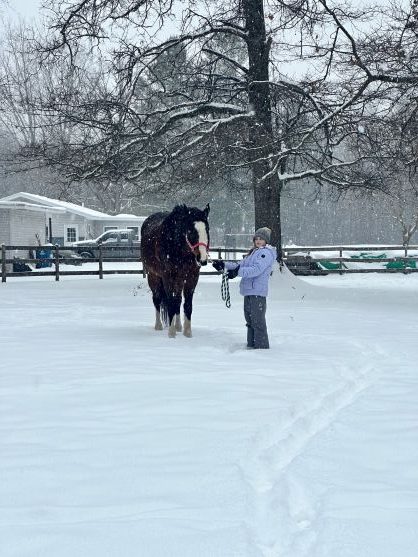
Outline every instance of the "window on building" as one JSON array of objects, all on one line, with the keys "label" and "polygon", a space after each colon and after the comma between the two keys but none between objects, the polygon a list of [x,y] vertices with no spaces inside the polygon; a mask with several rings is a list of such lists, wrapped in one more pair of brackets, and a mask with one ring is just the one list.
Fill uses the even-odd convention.
[{"label": "window on building", "polygon": [[135,240],[139,240],[139,227],[137,226],[128,226],[127,229],[132,230],[134,231],[134,235],[133,239]]},{"label": "window on building", "polygon": [[73,242],[77,241],[77,229],[74,227],[67,227],[66,231],[67,237],[67,242]]},{"label": "window on building", "polygon": [[111,230],[117,230],[118,227],[116,226],[104,226],[104,232]]}]

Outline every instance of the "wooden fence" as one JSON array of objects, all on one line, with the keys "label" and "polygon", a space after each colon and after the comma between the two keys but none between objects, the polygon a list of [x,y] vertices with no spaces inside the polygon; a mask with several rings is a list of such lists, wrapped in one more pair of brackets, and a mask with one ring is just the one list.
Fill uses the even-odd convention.
[{"label": "wooden fence", "polygon": [[[108,257],[106,253],[113,249],[101,246],[98,249],[100,255],[96,258],[88,258],[74,257],[74,248],[55,245],[39,246],[1,245],[1,274],[3,283],[10,277],[39,276],[54,276],[57,282],[61,276],[82,275],[97,275],[101,279],[108,274],[145,274],[139,257]],[[369,246],[318,246],[284,247],[283,251],[285,262],[299,274],[312,275],[316,274],[384,272],[388,273],[399,272],[407,274],[418,271],[417,265],[418,259],[418,246],[411,246],[407,249],[403,246]],[[240,259],[248,249],[216,247],[210,250],[212,257],[236,259]],[[382,257],[378,259],[359,257],[344,257],[343,252],[371,252],[375,251],[384,252],[403,251],[403,256]],[[51,264],[52,270],[13,271],[7,268],[16,264],[41,264],[47,262]],[[118,262],[138,263],[138,269],[104,269],[104,263],[120,263]],[[83,263],[98,263],[98,270],[68,270],[68,264],[78,265]],[[52,255],[48,260],[43,257],[22,257],[16,254],[23,252],[35,253],[43,250]],[[391,262],[399,265],[392,268],[366,268],[372,263],[376,262],[387,263]],[[339,256],[312,257],[310,254],[316,252],[338,252]],[[364,264],[364,268],[351,269],[344,266],[348,262],[353,263],[358,262]],[[334,264],[336,268],[311,268],[320,263]],[[212,270],[208,271],[202,268],[201,275],[212,275],[217,273]],[[131,250],[132,248],[118,248],[118,251]],[[416,251],[416,255],[408,255],[408,251]],[[291,267],[296,260],[302,264]],[[10,257],[9,252],[14,252],[14,256]]]},{"label": "wooden fence", "polygon": [[[374,273],[399,273],[408,274],[418,271],[417,265],[418,259],[418,245],[411,245],[407,247],[400,245],[380,246],[376,245],[370,246],[351,246],[310,246],[288,247],[283,247],[284,259],[290,267],[293,258],[293,262],[297,254],[305,254],[300,257],[305,259],[305,268],[298,274],[304,274],[308,275],[317,274]],[[402,252],[404,255],[395,255],[388,257],[367,255],[371,252]],[[318,257],[313,257],[309,254],[317,252],[337,252],[339,256],[325,255]],[[348,268],[345,263],[362,263],[362,268]],[[361,256],[357,257],[353,256],[343,256],[343,252],[359,252]],[[385,263],[389,265],[379,268],[371,266],[377,263]],[[312,264],[321,265],[321,269],[308,269]],[[415,251],[415,255],[410,253]]]}]

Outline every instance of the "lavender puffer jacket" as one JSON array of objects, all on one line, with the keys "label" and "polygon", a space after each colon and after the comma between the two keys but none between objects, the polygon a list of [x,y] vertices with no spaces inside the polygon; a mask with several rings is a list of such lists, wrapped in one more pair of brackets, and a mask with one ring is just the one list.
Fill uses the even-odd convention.
[{"label": "lavender puffer jacket", "polygon": [[244,296],[251,295],[267,297],[268,291],[268,282],[271,274],[272,268],[277,256],[276,248],[270,245],[267,245],[263,247],[255,250],[240,262],[225,262],[225,269],[232,270],[239,267],[238,276],[241,277],[240,288],[240,293]]}]

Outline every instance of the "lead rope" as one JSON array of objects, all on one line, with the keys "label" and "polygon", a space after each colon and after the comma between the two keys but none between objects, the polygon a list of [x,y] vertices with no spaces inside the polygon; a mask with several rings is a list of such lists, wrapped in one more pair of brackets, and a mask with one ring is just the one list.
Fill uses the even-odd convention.
[{"label": "lead rope", "polygon": [[229,287],[229,282],[228,275],[227,271],[224,271],[222,275],[221,294],[222,300],[225,301],[226,308],[230,308],[231,306]]}]

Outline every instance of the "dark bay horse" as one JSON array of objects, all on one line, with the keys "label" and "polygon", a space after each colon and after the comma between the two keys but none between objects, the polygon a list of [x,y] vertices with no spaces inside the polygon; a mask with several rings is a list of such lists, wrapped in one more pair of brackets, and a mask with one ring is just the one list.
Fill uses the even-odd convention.
[{"label": "dark bay horse", "polygon": [[[207,265],[209,246],[209,231],[208,216],[210,208],[208,204],[204,210],[184,205],[177,205],[171,213],[167,212],[156,213],[148,217],[144,222],[141,229],[141,256],[156,311],[155,330],[162,330],[164,324],[168,325],[168,337],[176,337],[176,331],[182,331],[186,337],[191,337],[191,322],[193,294],[198,281],[200,265]],[[184,327],[182,328],[180,317],[180,310],[183,295]]]}]

